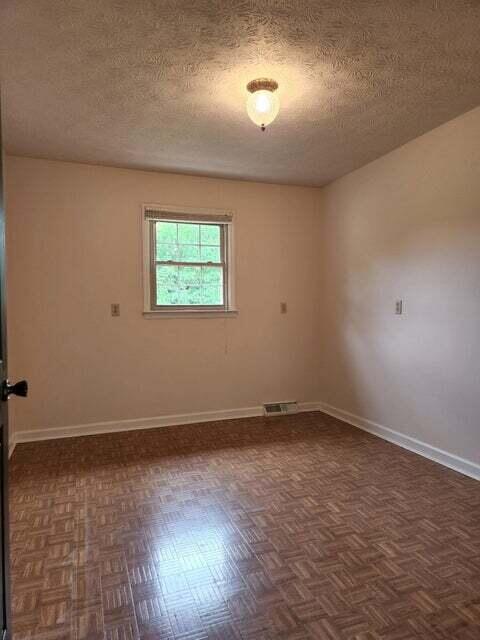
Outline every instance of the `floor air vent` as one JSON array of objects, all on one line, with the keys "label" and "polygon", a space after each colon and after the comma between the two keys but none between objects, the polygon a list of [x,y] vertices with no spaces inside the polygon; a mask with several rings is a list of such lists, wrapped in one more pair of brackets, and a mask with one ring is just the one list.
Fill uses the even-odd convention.
[{"label": "floor air vent", "polygon": [[298,412],[298,406],[297,402],[283,402],[279,403],[272,403],[264,404],[264,416],[275,416],[296,413]]}]

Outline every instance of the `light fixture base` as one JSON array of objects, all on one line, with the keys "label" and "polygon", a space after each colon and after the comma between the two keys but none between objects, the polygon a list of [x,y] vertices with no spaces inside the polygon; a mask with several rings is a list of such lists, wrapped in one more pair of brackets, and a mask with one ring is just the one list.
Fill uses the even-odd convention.
[{"label": "light fixture base", "polygon": [[273,92],[278,89],[278,84],[275,80],[267,78],[259,78],[249,82],[246,87],[249,92],[253,93],[260,90],[265,90]]}]

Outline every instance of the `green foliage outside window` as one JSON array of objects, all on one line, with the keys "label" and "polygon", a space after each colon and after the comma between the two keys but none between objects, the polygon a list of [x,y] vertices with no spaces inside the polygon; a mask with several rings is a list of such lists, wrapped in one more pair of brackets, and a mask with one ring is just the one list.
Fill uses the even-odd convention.
[{"label": "green foliage outside window", "polygon": [[[156,304],[161,306],[190,305],[210,306],[223,305],[223,269],[221,253],[221,225],[209,224],[166,222],[155,222],[156,258]],[[163,264],[166,262],[186,263],[188,264]],[[199,263],[191,266],[187,263]]]}]

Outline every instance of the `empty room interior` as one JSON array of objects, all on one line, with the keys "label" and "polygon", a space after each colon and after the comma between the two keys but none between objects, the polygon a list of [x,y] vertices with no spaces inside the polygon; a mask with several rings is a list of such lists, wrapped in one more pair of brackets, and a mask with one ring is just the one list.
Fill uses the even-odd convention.
[{"label": "empty room interior", "polygon": [[0,7],[1,173],[0,260],[1,372],[0,618],[4,640],[480,640],[480,2],[466,0],[3,0]]}]

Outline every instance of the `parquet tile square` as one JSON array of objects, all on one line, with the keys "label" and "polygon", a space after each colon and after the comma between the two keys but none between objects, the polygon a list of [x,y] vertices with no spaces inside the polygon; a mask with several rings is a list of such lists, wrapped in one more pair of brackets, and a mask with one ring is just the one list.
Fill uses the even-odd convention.
[{"label": "parquet tile square", "polygon": [[480,640],[480,485],[474,481],[317,412],[272,419],[257,418],[24,444],[18,446],[11,461],[11,527],[13,640]]}]

